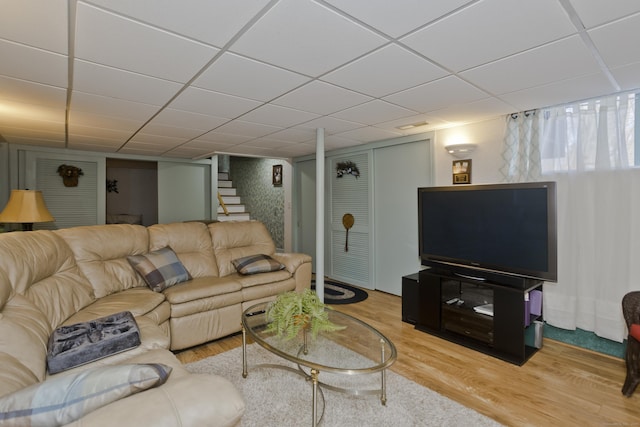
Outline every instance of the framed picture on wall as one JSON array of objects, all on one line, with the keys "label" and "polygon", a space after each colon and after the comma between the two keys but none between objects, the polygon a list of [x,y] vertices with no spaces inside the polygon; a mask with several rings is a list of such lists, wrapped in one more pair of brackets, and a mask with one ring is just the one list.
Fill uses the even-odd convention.
[{"label": "framed picture on wall", "polygon": [[283,166],[281,165],[274,165],[272,169],[272,180],[273,186],[280,186],[282,185],[283,171]]},{"label": "framed picture on wall", "polygon": [[463,160],[457,160],[453,161],[452,169],[453,175],[453,185],[462,184],[471,184],[471,171],[472,163],[471,159],[467,159]]}]

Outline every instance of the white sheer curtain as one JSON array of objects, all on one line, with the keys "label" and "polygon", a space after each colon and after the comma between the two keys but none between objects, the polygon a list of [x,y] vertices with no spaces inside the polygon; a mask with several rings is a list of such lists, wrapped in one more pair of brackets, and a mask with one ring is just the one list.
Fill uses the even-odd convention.
[{"label": "white sheer curtain", "polygon": [[599,336],[622,342],[627,334],[621,311],[621,299],[629,290],[640,290],[640,169],[634,168],[635,144],[635,94],[626,93],[603,98],[545,109],[532,114],[520,113],[507,116],[503,155],[506,164],[502,170],[506,182],[545,180],[557,181],[558,221],[558,282],[545,284],[544,301],[544,319],[551,325],[572,330],[578,328],[594,332]]},{"label": "white sheer curtain", "polygon": [[622,95],[552,108],[544,111],[541,123],[541,149],[543,179],[556,181],[558,189],[558,283],[545,285],[544,302],[544,319],[552,325],[567,329],[578,328],[594,332],[599,336],[622,342],[627,334],[621,311],[621,298],[627,291],[640,289],[640,170],[633,168],[635,96]]}]

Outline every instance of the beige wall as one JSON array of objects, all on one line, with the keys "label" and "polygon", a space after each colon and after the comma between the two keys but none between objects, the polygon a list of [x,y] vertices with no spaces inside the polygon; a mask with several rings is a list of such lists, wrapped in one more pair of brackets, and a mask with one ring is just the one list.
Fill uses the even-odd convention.
[{"label": "beige wall", "polygon": [[472,143],[478,146],[470,156],[463,157],[472,159],[472,184],[485,184],[502,182],[502,176],[499,171],[502,166],[502,159],[501,154],[504,129],[504,117],[497,118],[472,124],[445,129],[436,131],[434,150],[435,186],[452,185],[452,162],[457,159],[444,149],[446,145],[458,143]]}]

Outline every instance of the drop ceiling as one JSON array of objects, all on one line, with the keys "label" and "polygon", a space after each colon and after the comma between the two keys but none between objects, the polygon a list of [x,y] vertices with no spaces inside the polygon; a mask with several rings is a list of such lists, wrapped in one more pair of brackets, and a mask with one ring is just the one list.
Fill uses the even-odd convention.
[{"label": "drop ceiling", "polygon": [[[510,113],[640,88],[640,3],[636,0],[538,0],[534,1],[492,0],[135,0],[16,0],[2,2],[0,26],[0,142],[113,153],[199,159],[216,153],[289,158],[315,153],[316,128],[325,128],[325,149],[330,150],[489,119]],[[426,122],[423,126],[401,130],[406,124]]]}]

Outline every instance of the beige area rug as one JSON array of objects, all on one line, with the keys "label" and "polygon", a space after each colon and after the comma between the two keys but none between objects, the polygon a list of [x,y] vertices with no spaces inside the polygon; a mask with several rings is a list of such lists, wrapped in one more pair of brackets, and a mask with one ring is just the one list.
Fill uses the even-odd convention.
[{"label": "beige area rug", "polygon": [[[188,370],[195,373],[212,373],[225,377],[235,384],[244,396],[247,408],[241,426],[246,427],[255,426],[274,427],[311,425],[312,386],[304,377],[293,372],[275,368],[257,367],[252,369],[250,365],[273,364],[295,366],[265,350],[255,343],[247,347],[249,374],[246,379],[242,378],[242,349],[238,348],[185,366]],[[392,426],[396,427],[429,426],[500,426],[497,422],[448,398],[390,371],[387,371],[387,403],[384,407],[377,396],[356,396],[324,389],[325,407],[321,426],[367,426]],[[340,386],[357,384],[359,388],[374,388],[380,384],[380,374],[351,376],[332,374],[320,372],[320,381]],[[321,400],[317,411],[322,412]]]}]

